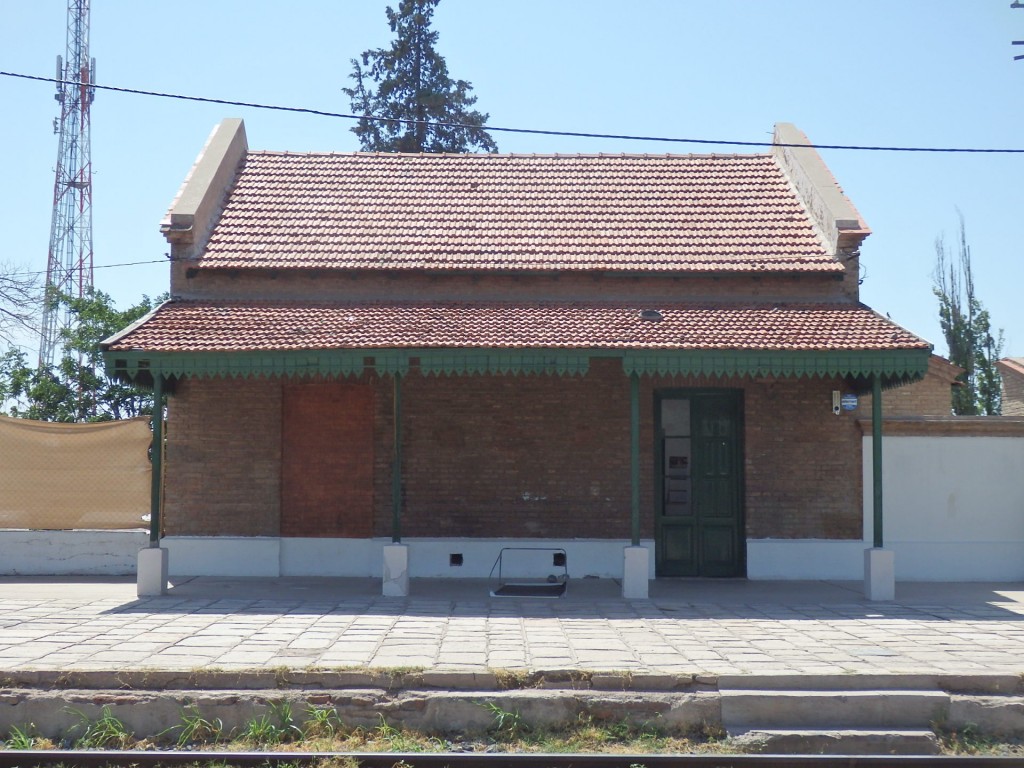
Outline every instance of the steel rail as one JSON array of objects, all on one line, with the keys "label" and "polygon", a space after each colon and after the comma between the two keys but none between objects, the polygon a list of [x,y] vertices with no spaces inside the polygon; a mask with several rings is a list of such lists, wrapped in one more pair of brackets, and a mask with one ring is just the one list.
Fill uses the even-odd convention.
[{"label": "steel rail", "polygon": [[136,766],[146,768],[216,763],[234,766],[272,766],[284,764],[314,764],[322,760],[351,758],[363,768],[393,768],[397,764],[415,768],[630,768],[637,765],[646,768],[879,768],[892,766],[896,768],[955,768],[959,766],[1006,768],[1024,767],[1024,756],[785,755],[743,754],[624,754],[496,753],[291,752],[157,751],[129,750],[0,750],[0,768],[42,768],[60,765],[69,768],[100,768],[104,766]]}]

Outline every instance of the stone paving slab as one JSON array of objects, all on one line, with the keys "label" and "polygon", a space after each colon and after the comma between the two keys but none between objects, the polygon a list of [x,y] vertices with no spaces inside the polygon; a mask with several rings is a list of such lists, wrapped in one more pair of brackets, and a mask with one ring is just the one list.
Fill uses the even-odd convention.
[{"label": "stone paving slab", "polygon": [[817,582],[653,581],[650,600],[625,601],[614,581],[572,582],[568,596],[560,600],[490,599],[485,581],[415,581],[410,598],[382,598],[378,579],[190,579],[177,584],[164,597],[136,598],[134,581],[2,577],[0,581],[0,671],[333,669],[418,670],[480,674],[496,669],[530,673],[560,670],[657,676],[1024,674],[1024,584],[900,584],[895,602],[867,602],[856,584]]}]

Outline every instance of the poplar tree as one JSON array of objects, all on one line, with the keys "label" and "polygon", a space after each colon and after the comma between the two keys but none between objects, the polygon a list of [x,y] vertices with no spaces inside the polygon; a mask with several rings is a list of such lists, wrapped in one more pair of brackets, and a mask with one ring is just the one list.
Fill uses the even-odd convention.
[{"label": "poplar tree", "polygon": [[1001,378],[995,363],[1001,357],[1003,345],[1003,333],[1001,329],[993,336],[990,315],[976,295],[971,264],[971,252],[966,237],[964,218],[961,213],[959,240],[956,256],[951,255],[943,237],[937,238],[935,245],[937,258],[934,279],[933,291],[939,301],[940,324],[948,347],[950,361],[965,370],[958,378],[962,386],[954,388],[952,410],[956,415],[998,415],[1001,411]]},{"label": "poplar tree", "polygon": [[387,6],[386,12],[391,31],[396,35],[390,47],[364,51],[360,59],[351,59],[353,87],[342,89],[350,99],[352,111],[365,116],[351,130],[358,136],[363,151],[430,153],[462,153],[472,151],[497,152],[497,144],[483,127],[490,115],[472,109],[477,99],[471,95],[472,85],[464,80],[452,80],[443,57],[435,49],[439,34],[430,28],[433,12],[439,0],[401,0],[397,11]]}]

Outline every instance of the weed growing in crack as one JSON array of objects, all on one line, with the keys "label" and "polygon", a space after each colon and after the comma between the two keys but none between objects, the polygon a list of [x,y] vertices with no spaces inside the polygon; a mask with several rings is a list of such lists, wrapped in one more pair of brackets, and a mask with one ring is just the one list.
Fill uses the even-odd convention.
[{"label": "weed growing in crack", "polygon": [[506,711],[491,701],[482,705],[492,714],[493,720],[490,732],[498,739],[506,741],[513,741],[521,738],[531,730],[518,711]]},{"label": "weed growing in crack", "polygon": [[307,718],[301,730],[303,739],[333,739],[338,733],[341,726],[341,722],[336,710],[330,707],[325,707],[310,705],[306,711]]},{"label": "weed growing in crack", "polygon": [[221,718],[210,720],[202,716],[197,706],[193,704],[183,710],[181,716],[181,724],[172,727],[160,735],[173,731],[179,731],[175,744],[179,749],[196,743],[217,743],[222,739],[224,727]]},{"label": "weed growing in crack", "polygon": [[113,715],[109,706],[105,704],[101,710],[100,717],[94,720],[79,710],[70,709],[66,710],[79,718],[79,723],[72,727],[72,734],[80,729],[81,733],[74,742],[76,749],[126,749],[134,742],[134,735],[128,731],[123,722]]}]

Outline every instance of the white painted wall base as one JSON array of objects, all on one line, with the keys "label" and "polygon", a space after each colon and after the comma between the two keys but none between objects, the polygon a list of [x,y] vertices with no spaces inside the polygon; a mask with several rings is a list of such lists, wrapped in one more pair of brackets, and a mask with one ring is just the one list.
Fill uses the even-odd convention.
[{"label": "white painted wall base", "polygon": [[282,575],[295,576],[311,576],[364,577],[369,575],[380,576],[383,540],[322,538],[280,538],[279,542],[280,550],[280,571]]},{"label": "white painted wall base", "polygon": [[280,568],[280,540],[276,538],[254,537],[165,537],[160,542],[169,552],[169,572],[171,578],[178,576],[224,576],[275,577],[283,575]]},{"label": "white painted wall base", "polygon": [[[170,576],[289,576],[380,577],[384,547],[390,539],[347,539],[236,537],[166,537],[161,542],[170,552]],[[408,546],[409,577],[414,578],[488,578],[502,547],[565,548],[570,578],[622,578],[623,541],[596,539],[443,539],[407,538],[401,543]],[[534,555],[522,552],[505,559],[505,575],[517,577],[560,575],[563,569],[553,566],[551,552],[539,552]],[[648,578],[654,578],[653,540],[642,540],[640,546],[651,551],[647,565]]]},{"label": "white painted wall base", "polygon": [[141,597],[146,596],[158,596],[166,593],[168,582],[168,552],[166,548],[156,547],[142,548],[138,553],[137,582],[137,595]]},{"label": "white painted wall base", "polygon": [[650,550],[641,546],[628,546],[623,549],[623,559],[622,596],[627,599],[648,599],[649,595]]},{"label": "white painted wall base", "polygon": [[112,531],[104,530],[53,531],[31,530],[0,530],[0,575],[127,575],[136,573],[137,553],[148,542],[148,532],[141,530]]},{"label": "white painted wall base", "polygon": [[747,575],[749,580],[845,580],[856,581],[863,578],[863,552],[868,545],[858,540],[782,539],[747,540]]},{"label": "white painted wall base", "polygon": [[895,558],[893,550],[878,548],[871,548],[864,551],[864,594],[867,599],[873,601],[890,601],[895,599]]},{"label": "white painted wall base", "polygon": [[390,543],[383,547],[383,559],[382,592],[383,596],[402,597],[409,596],[409,548],[406,544]]}]

